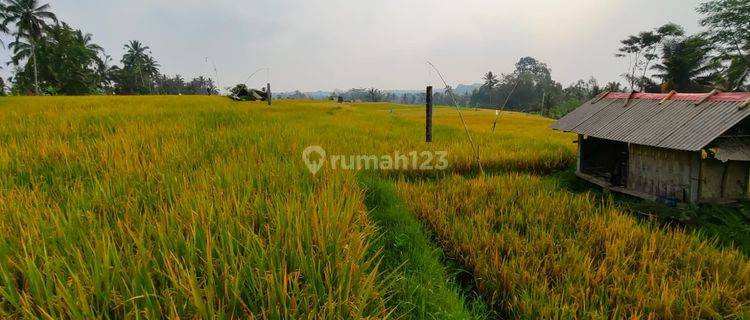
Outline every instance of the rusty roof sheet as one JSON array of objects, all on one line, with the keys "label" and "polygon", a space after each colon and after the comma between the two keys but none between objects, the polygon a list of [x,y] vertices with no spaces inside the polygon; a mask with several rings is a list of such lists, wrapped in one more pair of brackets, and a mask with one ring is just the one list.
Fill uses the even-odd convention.
[{"label": "rusty roof sheet", "polygon": [[[650,146],[689,151],[699,151],[725,132],[750,115],[750,107],[740,108],[750,100],[750,93],[687,94],[607,93],[588,102],[553,124],[552,129],[577,133],[599,138]],[[664,99],[664,103],[659,103]]]}]

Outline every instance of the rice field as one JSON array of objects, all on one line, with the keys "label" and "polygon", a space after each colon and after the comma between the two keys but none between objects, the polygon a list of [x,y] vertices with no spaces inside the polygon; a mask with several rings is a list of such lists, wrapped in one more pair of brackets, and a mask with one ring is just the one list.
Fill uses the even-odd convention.
[{"label": "rice field", "polygon": [[746,256],[735,250],[717,250],[712,243],[701,241],[681,230],[664,230],[649,224],[643,224],[624,214],[613,204],[598,205],[592,195],[573,195],[555,190],[537,177],[524,174],[511,173],[496,176],[471,179],[455,176],[436,183],[399,183],[401,195],[417,214],[436,231],[444,247],[474,272],[478,287],[494,306],[510,318],[574,319],[649,318],[690,319],[717,319],[748,316],[750,296],[750,266]]},{"label": "rice field", "polygon": [[[575,162],[573,136],[547,130],[551,120],[526,114],[503,113],[496,133],[491,132],[495,112],[466,109],[464,113],[480,152],[487,175],[480,176],[454,109],[436,109],[435,144],[424,144],[423,108],[388,104],[337,104],[326,101],[278,101],[270,108],[260,103],[236,103],[221,97],[27,97],[0,99],[0,285],[0,318],[88,319],[93,318],[333,319],[440,318],[741,318],[750,316],[750,264],[743,254],[731,248],[723,249],[687,231],[660,228],[622,213],[616,205],[587,194],[573,195],[540,178],[544,175],[569,168]],[[389,154],[395,151],[447,151],[450,168],[443,172],[357,172],[326,168],[312,176],[300,156],[309,145],[323,146],[329,154]],[[488,307],[472,305],[438,253],[423,255],[393,244],[407,234],[427,250],[442,250],[473,277],[479,297]],[[392,186],[397,196],[382,197],[387,214],[372,207],[372,192],[362,179]],[[389,206],[398,197],[404,206]],[[406,218],[417,217],[423,228]],[[431,303],[430,297],[440,297],[441,303]]]}]

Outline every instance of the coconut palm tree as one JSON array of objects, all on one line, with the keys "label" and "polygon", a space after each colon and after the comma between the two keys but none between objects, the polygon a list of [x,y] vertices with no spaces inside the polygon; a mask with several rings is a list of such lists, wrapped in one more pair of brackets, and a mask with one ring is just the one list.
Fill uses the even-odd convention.
[{"label": "coconut palm tree", "polygon": [[[10,34],[10,31],[7,26],[1,22],[4,21],[7,16],[6,11],[7,13],[6,6],[3,2],[0,2],[0,33],[5,34]],[[5,46],[4,42],[0,39],[0,47],[4,47]]]},{"label": "coconut palm tree", "polygon": [[154,77],[159,75],[159,70],[160,64],[151,56],[147,56],[144,62],[143,69],[145,74],[151,77]]},{"label": "coconut palm tree", "polygon": [[497,77],[494,73],[490,71],[491,72],[486,73],[482,79],[485,81],[484,86],[490,89],[494,89],[496,85],[500,82]]},{"label": "coconut palm tree", "polygon": [[159,74],[159,65],[150,53],[150,47],[143,45],[140,41],[134,40],[126,44],[124,48],[126,52],[121,61],[123,65],[123,71],[127,78],[126,82],[130,88],[129,91],[141,92],[145,89],[150,93],[153,88],[153,80],[157,78]]},{"label": "coconut palm tree", "polygon": [[102,65],[106,64],[100,54],[106,58],[107,56],[104,49],[99,45],[93,42],[93,35],[89,33],[84,33],[80,30],[76,30],[75,33],[76,40],[84,47],[87,49],[87,53],[90,57],[93,64],[96,68],[102,67]]},{"label": "coconut palm tree", "polygon": [[20,62],[31,57],[32,54],[31,45],[19,39],[17,39],[9,44],[8,47],[12,53],[11,60],[7,63],[8,65],[12,64],[17,66],[20,65]]},{"label": "coconut palm tree", "polygon": [[[160,65],[158,63],[153,57],[149,55],[146,58],[143,68],[145,74],[149,76],[149,79],[154,79],[158,77],[160,73],[159,74],[159,69]],[[149,86],[150,84],[149,90],[154,89],[154,82],[149,80]],[[156,90],[156,94],[160,94],[160,91],[157,85]]]},{"label": "coconut palm tree", "polygon": [[102,51],[101,56],[97,56],[96,63],[96,72],[100,88],[106,93],[108,94],[112,92],[112,88],[111,86],[113,78],[117,72],[115,66],[111,66],[110,63],[112,61],[111,57]]},{"label": "coconut palm tree", "polygon": [[100,45],[93,43],[93,34],[89,33],[84,34],[81,30],[77,30],[76,32],[76,36],[81,43],[89,50],[96,53],[103,52],[104,50]]},{"label": "coconut palm tree", "polygon": [[123,46],[126,51],[125,55],[123,57],[123,63],[125,60],[129,61],[133,61],[137,59],[140,59],[147,55],[147,51],[151,49],[147,46],[144,46],[140,41],[136,40],[132,40]]},{"label": "coconut palm tree", "polygon": [[659,71],[655,76],[663,81],[663,91],[675,90],[682,91],[704,91],[710,84],[710,78],[717,68],[710,54],[710,45],[707,40],[699,37],[688,37],[684,39],[667,41],[664,45],[662,62],[652,68]]},{"label": "coconut palm tree", "polygon": [[136,40],[132,40],[123,47],[126,51],[121,61],[125,69],[132,69],[129,71],[133,71],[136,76],[140,78],[141,85],[146,86],[144,74],[144,66],[149,48],[148,46],[144,46],[140,41]]},{"label": "coconut palm tree", "polygon": [[[742,85],[747,82],[748,78],[750,78],[750,66],[743,57],[727,57],[723,55],[715,58],[717,64],[722,66],[716,76],[715,85],[720,89],[724,91],[743,91]],[[723,61],[728,61],[728,64],[722,65]]]},{"label": "coconut palm tree", "polygon": [[25,38],[28,42],[30,46],[30,53],[34,70],[35,91],[38,96],[40,92],[38,78],[38,69],[36,55],[36,45],[48,28],[50,22],[58,23],[58,21],[55,14],[49,11],[51,5],[47,4],[40,5],[37,0],[7,0],[8,4],[5,8],[5,15],[2,25],[6,28],[11,24],[15,25],[16,31],[16,39]]}]

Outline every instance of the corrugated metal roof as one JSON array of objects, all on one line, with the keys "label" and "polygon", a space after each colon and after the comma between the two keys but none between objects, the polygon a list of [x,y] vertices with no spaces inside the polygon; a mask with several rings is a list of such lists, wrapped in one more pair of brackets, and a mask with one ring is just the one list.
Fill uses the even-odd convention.
[{"label": "corrugated metal roof", "polygon": [[[624,93],[609,93],[591,100],[553,124],[552,129],[578,133],[598,138],[679,150],[697,151],[702,149],[722,134],[750,115],[750,106],[743,109],[739,108],[750,99],[750,93],[720,93],[709,96],[705,94],[674,94],[670,96],[666,94]],[[670,98],[660,105],[661,99]]]}]

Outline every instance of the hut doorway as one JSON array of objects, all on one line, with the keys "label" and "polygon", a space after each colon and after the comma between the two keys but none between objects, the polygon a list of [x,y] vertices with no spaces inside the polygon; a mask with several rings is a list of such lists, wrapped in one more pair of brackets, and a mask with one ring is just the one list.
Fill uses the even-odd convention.
[{"label": "hut doorway", "polygon": [[579,171],[584,174],[591,176],[608,183],[612,186],[622,187],[627,185],[628,177],[628,143],[589,137],[580,139],[580,164]]}]

